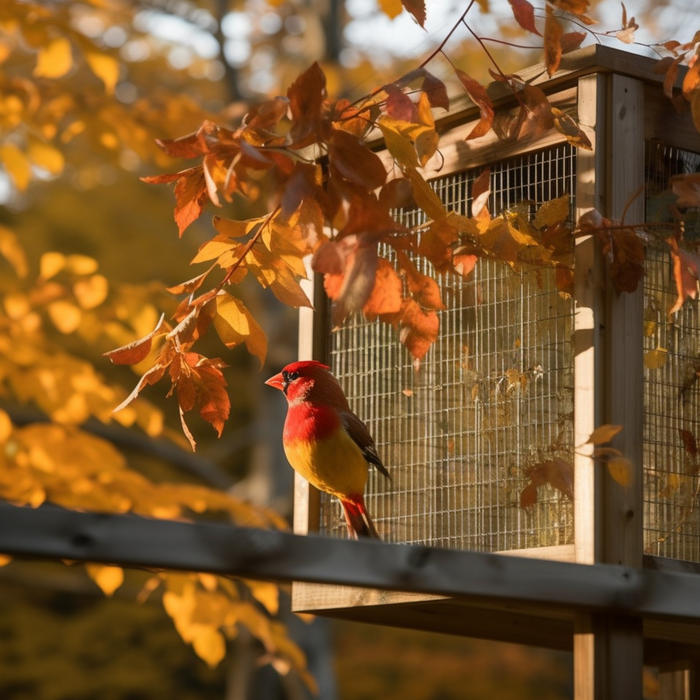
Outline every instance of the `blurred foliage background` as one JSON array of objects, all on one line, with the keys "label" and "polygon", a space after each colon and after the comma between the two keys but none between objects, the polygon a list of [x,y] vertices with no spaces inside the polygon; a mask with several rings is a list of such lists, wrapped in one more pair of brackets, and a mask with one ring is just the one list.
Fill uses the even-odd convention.
[{"label": "blurred foliage background", "polygon": [[[129,369],[110,366],[101,353],[139,335],[160,311],[171,312],[175,303],[163,287],[194,275],[187,264],[203,240],[207,223],[195,222],[179,242],[172,219],[173,199],[168,188],[146,186],[138,177],[174,168],[154,140],[180,136],[196,129],[205,118],[236,123],[255,100],[281,93],[314,59],[322,62],[331,94],[356,97],[405,72],[440,42],[463,3],[456,0],[428,3],[428,33],[418,28],[406,13],[392,19],[397,4],[386,0],[42,0],[4,0],[0,7],[0,249],[5,259],[0,270],[5,318],[1,332],[13,348],[37,340],[95,367],[106,383],[129,390],[137,379]],[[228,643],[227,658],[210,670],[180,638],[154,595],[141,604],[135,604],[147,575],[131,571],[113,597],[107,599],[80,567],[15,561],[0,570],[0,697],[10,700],[102,700],[296,698],[309,696],[301,683],[271,670],[265,650],[243,627]],[[193,423],[200,447],[194,458],[179,433],[177,410],[158,390],[147,393],[154,413],[118,423],[94,417],[73,422],[117,447],[129,465],[154,481],[205,484],[290,516],[292,475],[278,444],[284,406],[262,388],[262,380],[296,356],[296,315],[253,286],[243,290],[269,336],[270,353],[263,374],[243,349],[225,353],[233,414],[220,441],[207,425]],[[540,650],[343,623],[305,622],[283,612],[282,618],[305,651],[324,700],[463,699],[473,698],[558,700],[572,696],[570,657]],[[100,315],[90,301],[35,298],[35,326],[17,329],[8,299],[16,299],[17,278],[45,283],[42,256],[50,251],[93,258],[115,301],[110,315]],[[693,0],[645,1],[627,11],[636,14],[648,41],[679,36],[693,11]],[[45,422],[56,409],[22,397],[22,379],[11,380],[18,364],[3,360],[0,405],[17,427]],[[481,80],[487,71],[482,52],[462,31],[449,44],[450,58]],[[492,2],[492,13],[483,12],[479,23],[484,34],[503,39],[517,39],[512,20]],[[506,70],[538,61],[538,51],[516,51],[497,43],[491,46]],[[597,3],[595,12],[617,22],[618,4]],[[105,284],[90,272],[90,289]],[[656,691],[649,676],[649,698]]]}]

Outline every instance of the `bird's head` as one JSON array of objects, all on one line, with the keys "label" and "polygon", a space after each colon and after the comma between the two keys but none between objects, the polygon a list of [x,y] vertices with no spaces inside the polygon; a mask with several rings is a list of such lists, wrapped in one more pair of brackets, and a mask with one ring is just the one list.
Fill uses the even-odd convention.
[{"label": "bird's head", "polygon": [[332,375],[328,366],[316,361],[298,361],[288,365],[279,373],[268,379],[265,383],[282,391],[290,404],[306,401],[312,401],[320,404],[333,405],[341,408],[347,406],[347,401],[337,379]]}]

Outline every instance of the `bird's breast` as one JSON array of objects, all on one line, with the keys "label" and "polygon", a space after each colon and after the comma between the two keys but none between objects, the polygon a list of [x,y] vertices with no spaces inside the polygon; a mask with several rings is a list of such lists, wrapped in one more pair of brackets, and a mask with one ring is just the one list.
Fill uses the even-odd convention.
[{"label": "bird's breast", "polygon": [[367,479],[368,465],[360,449],[344,428],[337,413],[333,411],[314,410],[314,407],[297,412],[289,411],[284,431],[284,446],[286,455],[292,467],[315,487],[338,497],[345,497],[363,493]]}]

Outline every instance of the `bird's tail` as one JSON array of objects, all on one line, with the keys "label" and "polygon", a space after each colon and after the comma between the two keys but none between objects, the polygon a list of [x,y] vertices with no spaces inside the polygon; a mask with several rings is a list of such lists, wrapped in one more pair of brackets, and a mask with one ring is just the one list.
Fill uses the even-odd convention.
[{"label": "bird's tail", "polygon": [[351,500],[340,500],[341,503],[349,533],[355,539],[362,537],[368,537],[377,539],[381,539],[365,506],[363,496],[356,496]]}]

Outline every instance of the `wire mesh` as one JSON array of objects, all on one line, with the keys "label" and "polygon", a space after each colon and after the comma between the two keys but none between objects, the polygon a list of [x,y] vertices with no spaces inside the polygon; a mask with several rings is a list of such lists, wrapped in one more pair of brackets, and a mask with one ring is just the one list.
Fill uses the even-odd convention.
[{"label": "wire mesh", "polygon": [[[658,228],[647,249],[644,290],[644,492],[645,551],[650,554],[690,561],[700,561],[700,510],[697,503],[700,490],[700,464],[696,439],[700,439],[700,305],[698,300],[687,299],[681,310],[672,316],[667,313],[676,300],[674,274],[667,246],[657,238],[672,235],[674,230],[671,225],[668,229]],[[671,175],[700,171],[700,154],[668,147],[650,141],[646,146],[646,219],[662,224],[668,201],[666,193]],[[686,212],[685,239],[693,246],[700,238],[700,212]]]},{"label": "wire mesh", "polygon": [[[440,312],[440,335],[417,371],[392,327],[356,316],[331,334],[331,367],[345,389],[354,411],[365,421],[392,476],[391,483],[371,469],[366,502],[384,540],[486,551],[499,551],[573,543],[573,505],[570,499],[547,483],[538,487],[536,504],[522,509],[519,496],[529,480],[527,469],[557,456],[570,463],[573,449],[573,303],[555,290],[552,271],[544,268],[515,272],[505,264],[482,258],[468,278],[448,273],[437,278],[448,309]],[[533,213],[538,204],[575,191],[575,150],[568,143],[492,164],[490,210],[497,213],[515,206]],[[469,215],[471,185],[480,172],[468,171],[439,178],[431,184],[448,209]],[[322,497],[320,530],[343,536],[345,529],[339,507],[326,496]],[[399,211],[397,218],[411,227],[426,223],[421,211]],[[423,272],[433,274],[425,262],[415,261]]]}]

